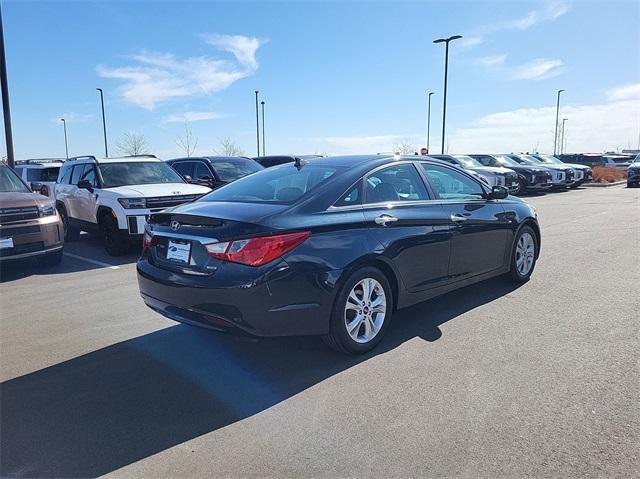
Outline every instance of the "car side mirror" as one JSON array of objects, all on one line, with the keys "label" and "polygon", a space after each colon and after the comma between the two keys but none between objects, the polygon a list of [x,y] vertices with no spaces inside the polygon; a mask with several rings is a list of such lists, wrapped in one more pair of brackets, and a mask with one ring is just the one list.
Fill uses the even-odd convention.
[{"label": "car side mirror", "polygon": [[183,175],[183,179],[187,182],[192,182],[192,180],[191,176],[187,175]]},{"label": "car side mirror", "polygon": [[508,189],[506,187],[502,186],[493,186],[490,195],[490,199],[504,199],[508,197],[509,193]]},{"label": "car side mirror", "polygon": [[38,182],[32,182],[31,185],[31,190],[34,192],[38,193],[41,191],[42,187],[42,183]]},{"label": "car side mirror", "polygon": [[91,192],[93,192],[93,185],[87,180],[80,180],[77,185],[77,187],[81,189],[85,189]]}]

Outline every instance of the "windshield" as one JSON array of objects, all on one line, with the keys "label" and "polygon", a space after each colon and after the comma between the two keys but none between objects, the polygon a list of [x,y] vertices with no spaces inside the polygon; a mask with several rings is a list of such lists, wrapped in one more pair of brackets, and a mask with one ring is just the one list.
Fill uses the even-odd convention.
[{"label": "windshield", "polygon": [[264,169],[264,167],[257,162],[251,159],[239,158],[227,158],[225,159],[217,159],[212,162],[212,164],[221,181],[227,182],[231,182],[243,177]]},{"label": "windshield", "polygon": [[170,183],[184,183],[184,181],[170,166],[163,162],[159,161],[138,161],[134,162],[104,163],[97,165],[102,178],[102,187],[106,188],[129,185],[155,184]]},{"label": "windshield", "polygon": [[528,164],[536,165],[540,165],[543,161],[531,155],[520,155],[520,158],[524,159]]},{"label": "windshield", "polygon": [[0,192],[22,192],[26,193],[31,192],[22,181],[18,177],[9,167],[4,166],[0,168]]},{"label": "windshield", "polygon": [[519,166],[519,163],[512,159],[506,156],[501,155],[495,157],[497,161],[501,166],[510,167],[515,166]]},{"label": "windshield", "polygon": [[481,168],[485,166],[477,160],[467,155],[453,155],[453,157],[460,161],[465,167],[470,168]]},{"label": "windshield", "polygon": [[549,155],[539,155],[538,158],[539,158],[541,162],[549,164],[563,164],[563,162],[553,156]]},{"label": "windshield", "polygon": [[216,190],[203,197],[200,201],[210,201],[285,204],[292,204],[307,194],[336,173],[337,167],[306,165],[299,169],[292,163],[263,170],[251,175],[247,176]]}]

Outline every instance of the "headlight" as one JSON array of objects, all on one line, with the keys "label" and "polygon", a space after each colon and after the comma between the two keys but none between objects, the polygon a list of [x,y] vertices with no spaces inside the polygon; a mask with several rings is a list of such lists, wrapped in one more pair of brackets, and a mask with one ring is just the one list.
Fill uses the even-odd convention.
[{"label": "headlight", "polygon": [[118,202],[126,209],[141,209],[146,208],[146,202],[145,198],[118,198]]},{"label": "headlight", "polygon": [[38,206],[39,216],[42,217],[51,216],[56,214],[56,210],[55,205],[51,203],[52,204],[47,204]]}]

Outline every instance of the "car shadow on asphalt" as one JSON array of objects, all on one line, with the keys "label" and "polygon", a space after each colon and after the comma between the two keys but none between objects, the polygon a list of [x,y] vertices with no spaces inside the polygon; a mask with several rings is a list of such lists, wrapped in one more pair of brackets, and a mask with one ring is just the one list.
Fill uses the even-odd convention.
[{"label": "car shadow on asphalt", "polygon": [[0,419],[2,427],[0,438],[0,475],[35,477],[92,477],[107,473],[197,437],[259,413],[330,377],[378,355],[388,352],[416,337],[435,342],[441,335],[441,325],[470,310],[492,301],[517,288],[497,278],[460,290],[401,311],[396,314],[385,338],[375,350],[364,356],[346,356],[331,351],[317,338],[286,338],[261,340],[218,333],[185,325],[178,325],[116,344],[38,371],[1,383]]},{"label": "car shadow on asphalt", "polygon": [[9,282],[35,275],[51,275],[71,273],[94,270],[114,266],[121,266],[133,263],[139,258],[141,251],[141,245],[132,245],[129,252],[125,255],[116,257],[108,256],[103,247],[100,239],[87,234],[81,234],[79,241],[65,244],[62,262],[56,266],[42,266],[33,258],[29,258],[0,262],[0,284]]}]

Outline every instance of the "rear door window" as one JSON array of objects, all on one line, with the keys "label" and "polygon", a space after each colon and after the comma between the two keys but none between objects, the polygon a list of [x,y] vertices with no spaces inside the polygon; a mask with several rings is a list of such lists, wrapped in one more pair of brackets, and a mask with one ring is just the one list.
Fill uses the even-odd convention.
[{"label": "rear door window", "polygon": [[417,201],[429,199],[426,188],[421,178],[415,168],[413,164],[401,164],[385,168],[377,171],[369,175],[365,182],[365,203],[369,204],[376,203],[406,201]]}]

